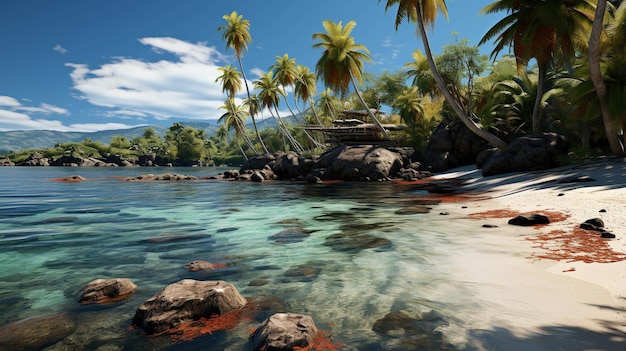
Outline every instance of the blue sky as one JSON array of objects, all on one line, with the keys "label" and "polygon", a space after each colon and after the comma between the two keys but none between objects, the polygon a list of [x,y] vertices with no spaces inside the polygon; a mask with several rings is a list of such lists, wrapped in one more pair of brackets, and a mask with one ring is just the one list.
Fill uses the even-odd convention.
[{"label": "blue sky", "polygon": [[[23,130],[93,131],[133,127],[138,125],[155,124],[168,126],[177,121],[195,120],[200,121],[216,120],[224,111],[218,110],[225,98],[218,83],[214,82],[219,73],[216,68],[229,64],[238,65],[231,51],[226,49],[217,28],[226,22],[221,17],[235,10],[250,21],[252,41],[242,60],[249,80],[255,80],[260,72],[266,72],[279,55],[287,54],[313,70],[321,54],[321,49],[313,49],[312,33],[323,32],[322,21],[326,19],[347,22],[353,19],[358,23],[352,34],[356,41],[369,49],[374,62],[366,65],[365,72],[399,71],[410,60],[412,51],[423,47],[415,33],[415,26],[403,23],[396,33],[394,26],[394,12],[385,13],[384,4],[374,0],[318,0],[314,2],[287,0],[254,1],[250,0],[60,0],[3,0],[0,7],[0,131]],[[454,32],[476,45],[482,36],[501,16],[481,16],[480,9],[493,1],[484,0],[448,0],[449,20],[439,17],[433,30],[429,33],[434,53],[440,53],[443,46],[455,42]],[[483,47],[482,51],[489,55],[491,47]],[[318,81],[318,91],[322,89],[322,83]]]}]

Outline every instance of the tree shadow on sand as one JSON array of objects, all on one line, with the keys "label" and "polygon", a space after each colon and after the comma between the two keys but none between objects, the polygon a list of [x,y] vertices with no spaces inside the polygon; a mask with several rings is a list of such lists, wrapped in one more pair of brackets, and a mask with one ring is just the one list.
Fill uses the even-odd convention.
[{"label": "tree shadow on sand", "polygon": [[[485,349],[494,350],[522,351],[537,350],[558,350],[577,351],[600,350],[626,350],[626,334],[624,330],[624,319],[620,322],[616,321],[600,321],[603,331],[592,330],[576,326],[546,326],[529,335],[520,336],[516,335],[509,329],[500,327],[493,330],[475,330],[470,332],[471,337],[474,341],[474,344],[483,345]],[[626,315],[626,310],[612,306],[596,306],[600,308],[614,310],[622,316]],[[479,350],[470,348],[466,350]]]}]

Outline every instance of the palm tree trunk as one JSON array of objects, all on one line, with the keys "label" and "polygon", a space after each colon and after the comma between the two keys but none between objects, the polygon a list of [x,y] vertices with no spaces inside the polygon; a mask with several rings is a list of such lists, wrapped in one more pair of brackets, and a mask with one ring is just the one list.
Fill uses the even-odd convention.
[{"label": "palm tree trunk", "polygon": [[[265,153],[269,153],[269,152],[264,143],[261,137],[257,127],[254,114],[251,107],[249,111],[257,137],[261,145],[263,150]],[[242,62],[241,57],[237,56],[240,68],[246,89],[248,99],[250,100],[251,96],[245,73]],[[257,154],[258,154],[257,150],[253,149],[256,155]]]},{"label": "palm tree trunk", "polygon": [[323,127],[323,125],[319,117],[313,102],[312,98],[309,97],[308,102],[313,112],[315,118],[319,126]]},{"label": "palm tree trunk", "polygon": [[380,130],[382,132],[384,139],[389,140],[389,137],[386,131],[374,114],[368,106],[361,94],[356,83],[356,81],[351,71],[349,70],[348,69],[350,76],[352,85],[358,98],[364,107],[368,114],[372,120]]},{"label": "palm tree trunk", "polygon": [[600,45],[604,15],[606,10],[607,0],[598,0],[589,43],[589,60],[590,76],[595,88],[599,101],[606,136],[608,140],[611,151],[614,155],[621,156],[625,154],[623,145],[620,141],[616,127],[610,113],[607,95],[607,91],[602,74],[600,66]]},{"label": "palm tree trunk", "polygon": [[283,122],[278,112],[278,110],[276,106],[274,106],[275,111],[277,119],[278,119],[278,125],[281,131],[286,137],[287,139],[293,147],[296,152],[301,153],[304,151],[303,147],[299,144],[297,140],[292,136],[290,132],[286,126]]},{"label": "palm tree trunk", "polygon": [[434,78],[438,86],[445,98],[464,125],[475,134],[488,142],[493,146],[501,150],[505,149],[509,146],[499,138],[483,128],[473,121],[471,117],[467,115],[457,101],[453,98],[435,64],[427,37],[420,6],[417,6],[418,16],[418,30],[424,46],[428,63]]},{"label": "palm tree trunk", "polygon": [[[285,97],[285,103],[293,117],[296,122],[301,123],[298,119],[290,105],[286,96]],[[312,143],[317,147],[321,147],[322,145],[317,142],[307,131],[303,129],[303,130],[305,134]],[[300,115],[302,115],[302,113],[298,108],[297,103],[295,100],[295,94],[294,97],[294,101],[295,105],[298,110]],[[283,90],[286,91],[286,88],[283,84]],[[302,118],[306,125],[306,121],[303,116]]]},{"label": "palm tree trunk", "polygon": [[539,119],[541,112],[541,107],[544,90],[544,85],[546,74],[547,69],[545,64],[538,64],[538,78],[536,95],[532,115],[532,129],[533,133],[539,133]]}]

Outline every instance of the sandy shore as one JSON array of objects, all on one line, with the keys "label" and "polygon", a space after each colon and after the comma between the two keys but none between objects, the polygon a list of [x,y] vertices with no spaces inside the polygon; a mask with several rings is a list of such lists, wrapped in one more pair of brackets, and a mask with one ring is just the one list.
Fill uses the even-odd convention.
[{"label": "sandy shore", "polygon": [[[489,350],[626,350],[626,162],[621,159],[606,159],[551,170],[485,177],[474,167],[465,167],[436,175],[437,179],[467,179],[462,189],[478,194],[478,199],[486,195],[488,199],[467,202],[462,211],[459,203],[442,205],[450,214],[472,219],[495,228],[483,228],[477,225],[476,231],[480,231],[482,248],[474,253],[470,250],[452,262],[456,275],[473,288],[480,300],[507,307],[511,315],[493,315],[488,305],[474,316],[466,316],[473,319],[473,348]],[[517,213],[525,214],[534,213],[544,214],[551,218],[551,223],[543,226],[527,227],[512,226],[506,222]],[[597,232],[580,230],[579,225],[590,218],[602,218],[607,230],[616,235],[616,239],[602,239]],[[482,339],[487,347],[480,347]]]}]

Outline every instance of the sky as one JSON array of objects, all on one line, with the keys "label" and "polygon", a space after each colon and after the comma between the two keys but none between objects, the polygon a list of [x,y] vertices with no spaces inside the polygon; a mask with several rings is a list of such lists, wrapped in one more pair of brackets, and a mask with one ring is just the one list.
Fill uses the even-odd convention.
[{"label": "sky", "polygon": [[[318,0],[314,2],[291,0],[59,0],[2,0],[0,6],[0,131],[22,130],[95,131],[128,128],[143,125],[168,125],[181,121],[216,121],[223,113],[222,106],[226,97],[216,79],[220,74],[218,68],[230,64],[238,66],[232,50],[228,49],[217,28],[226,23],[222,17],[236,11],[250,22],[251,43],[242,60],[249,82],[268,70],[278,57],[285,54],[313,70],[323,50],[313,48],[312,34],[323,31],[323,20],[358,22],[352,33],[356,42],[368,48],[374,62],[365,64],[365,72],[376,74],[386,71],[396,72],[412,59],[412,51],[424,48],[415,31],[416,26],[405,22],[395,31],[395,7],[385,12],[385,2],[374,0]],[[439,16],[429,36],[434,54],[441,53],[444,46],[454,43],[455,39],[466,38],[476,46],[482,37],[504,14],[484,16],[479,11],[494,0],[447,0],[449,19]],[[492,49],[488,44],[480,50],[489,55]],[[318,92],[324,85],[318,81]]]}]

